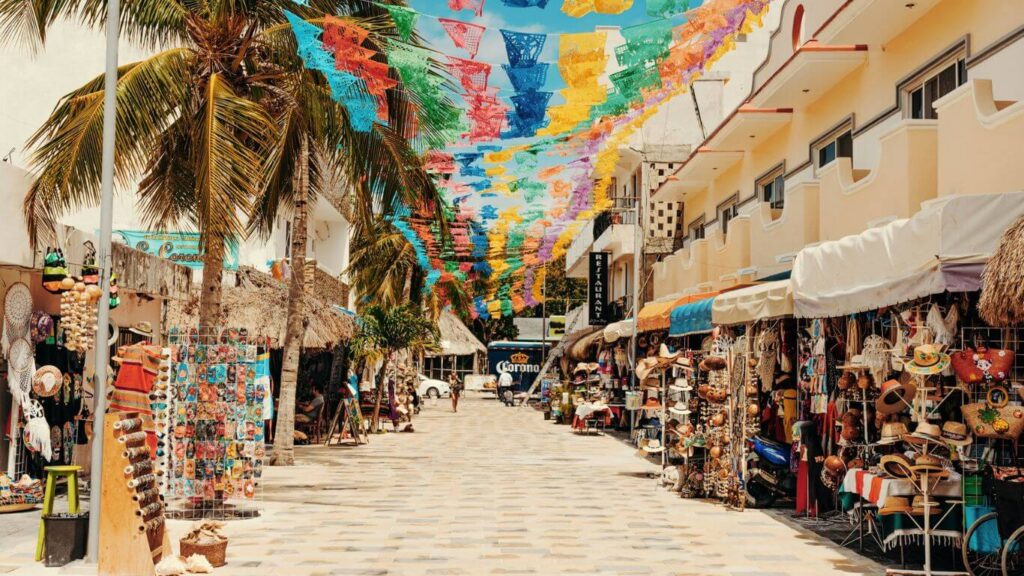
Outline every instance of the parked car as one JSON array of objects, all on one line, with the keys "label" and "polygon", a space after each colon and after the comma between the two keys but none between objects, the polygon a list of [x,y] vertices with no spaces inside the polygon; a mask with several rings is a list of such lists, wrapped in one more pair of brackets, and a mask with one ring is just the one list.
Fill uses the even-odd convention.
[{"label": "parked car", "polygon": [[429,378],[422,374],[418,374],[419,382],[417,392],[420,397],[427,398],[435,398],[448,397],[452,394],[449,384],[444,381]]},{"label": "parked car", "polygon": [[487,375],[471,374],[464,377],[465,390],[475,392],[489,392],[493,393],[496,389],[496,377],[492,375]]}]

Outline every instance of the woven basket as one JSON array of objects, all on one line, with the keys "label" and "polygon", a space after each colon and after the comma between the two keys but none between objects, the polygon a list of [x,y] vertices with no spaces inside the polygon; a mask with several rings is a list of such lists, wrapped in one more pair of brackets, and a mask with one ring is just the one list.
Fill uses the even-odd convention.
[{"label": "woven basket", "polygon": [[990,408],[998,413],[998,419],[1005,421],[1009,428],[1003,432],[997,432],[994,426],[983,421],[980,413],[989,407],[983,402],[962,405],[961,409],[965,422],[976,437],[1010,440],[1016,443],[1024,431],[1024,408],[1016,405],[1010,405],[999,408]]},{"label": "woven basket", "polygon": [[192,555],[197,554],[205,557],[213,567],[219,567],[226,564],[226,551],[228,540],[224,539],[216,543],[208,544],[200,544],[188,542],[184,539],[179,540],[180,552],[180,556],[186,559]]}]

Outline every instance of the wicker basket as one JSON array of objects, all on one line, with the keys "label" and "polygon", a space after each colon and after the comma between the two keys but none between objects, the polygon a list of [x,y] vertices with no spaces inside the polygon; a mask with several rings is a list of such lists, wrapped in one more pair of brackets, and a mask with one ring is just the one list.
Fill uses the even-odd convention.
[{"label": "wicker basket", "polygon": [[208,544],[201,544],[188,542],[184,539],[179,540],[180,556],[186,559],[192,555],[197,554],[205,557],[213,567],[219,567],[226,564],[226,551],[228,540],[224,539],[216,543]]},{"label": "wicker basket", "polygon": [[[1024,408],[1016,405],[1010,405],[999,408],[989,408],[985,402],[966,404],[961,407],[965,422],[976,437],[1010,440],[1016,443],[1024,431]],[[985,422],[981,415],[982,411],[987,409],[996,412],[998,419],[1006,423],[1007,430],[998,432],[993,425]]]}]

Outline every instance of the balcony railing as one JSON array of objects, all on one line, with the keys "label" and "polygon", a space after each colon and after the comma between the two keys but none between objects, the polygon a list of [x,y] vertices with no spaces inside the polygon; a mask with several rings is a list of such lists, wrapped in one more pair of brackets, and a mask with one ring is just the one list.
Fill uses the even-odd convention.
[{"label": "balcony railing", "polygon": [[768,203],[762,202],[756,207],[751,216],[750,236],[751,248],[751,265],[757,269],[757,275],[761,277],[788,269],[793,255],[805,246],[819,241],[819,184],[817,180],[806,180],[796,183],[786,182],[786,198],[784,208],[780,211],[772,209]]}]

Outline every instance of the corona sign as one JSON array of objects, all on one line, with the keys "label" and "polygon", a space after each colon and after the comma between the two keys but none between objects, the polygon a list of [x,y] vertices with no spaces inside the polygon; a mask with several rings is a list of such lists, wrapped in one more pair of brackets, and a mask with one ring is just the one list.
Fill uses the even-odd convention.
[{"label": "corona sign", "polygon": [[530,387],[542,368],[544,346],[540,343],[526,342],[495,342],[488,346],[488,361],[489,373],[497,377],[506,372],[510,374],[517,390],[524,391]]}]

